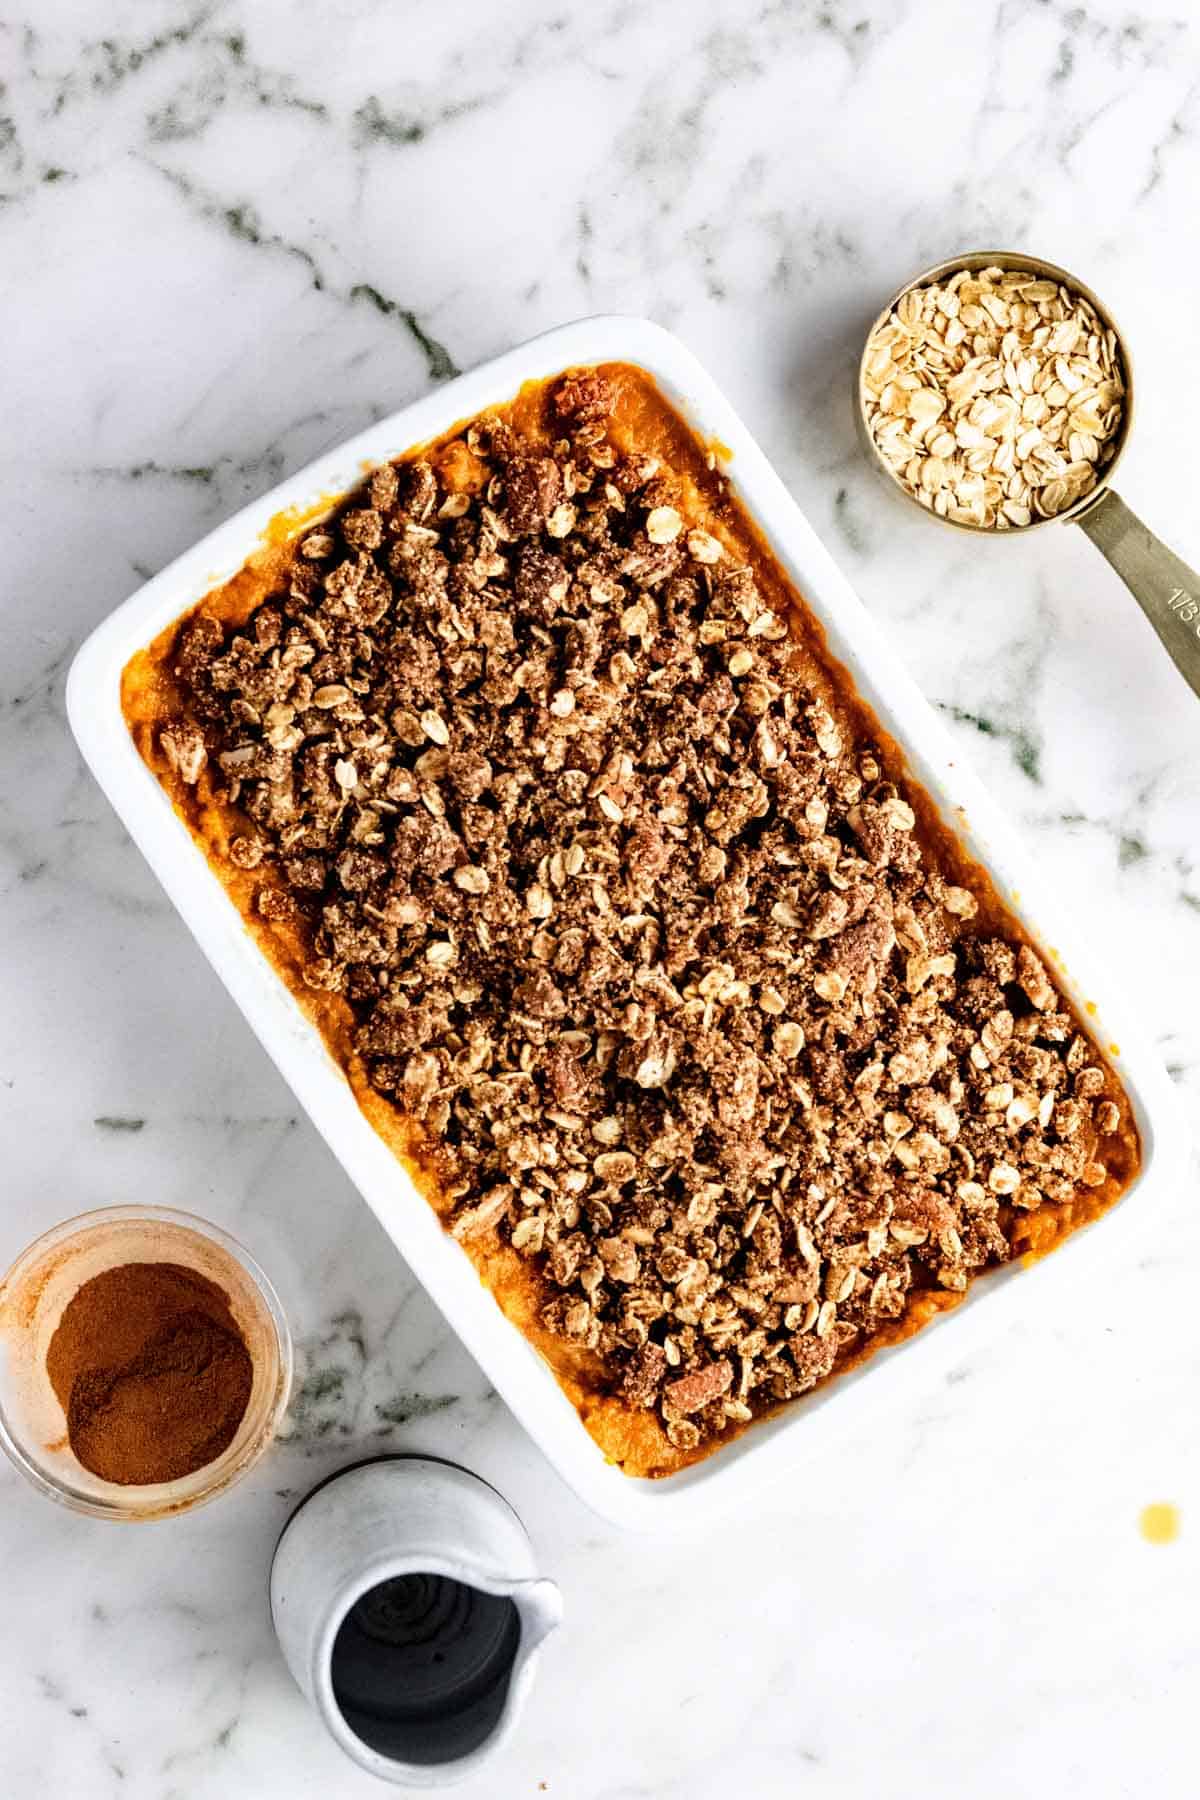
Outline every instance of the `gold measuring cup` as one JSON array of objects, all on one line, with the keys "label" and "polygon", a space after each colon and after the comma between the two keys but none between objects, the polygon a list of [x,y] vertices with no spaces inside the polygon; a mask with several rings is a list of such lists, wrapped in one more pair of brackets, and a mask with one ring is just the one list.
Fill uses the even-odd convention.
[{"label": "gold measuring cup", "polygon": [[[1033,528],[1065,522],[1079,524],[1128,587],[1187,683],[1200,697],[1200,576],[1153,534],[1111,488],[1111,481],[1131,432],[1134,408],[1134,375],[1126,341],[1111,314],[1090,288],[1069,272],[1043,259],[1006,251],[981,251],[953,257],[925,270],[900,288],[872,324],[859,366],[856,393],[856,416],[860,437],[889,487],[929,518],[955,529],[993,537],[1020,537]],[[945,279],[963,268],[973,273],[992,266],[1005,270],[1013,269],[1061,284],[1088,300],[1102,325],[1113,333],[1125,388],[1123,411],[1108,461],[1097,473],[1096,486],[1063,511],[1004,532],[947,518],[920,503],[891,469],[871,434],[866,408],[865,373],[871,339],[906,293]]]}]

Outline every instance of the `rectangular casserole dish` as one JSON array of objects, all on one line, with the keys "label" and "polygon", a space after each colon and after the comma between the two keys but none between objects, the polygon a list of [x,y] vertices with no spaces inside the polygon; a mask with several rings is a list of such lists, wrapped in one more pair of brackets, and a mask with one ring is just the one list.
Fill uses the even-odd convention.
[{"label": "rectangular casserole dish", "polygon": [[[656,1482],[635,1481],[607,1463],[544,1362],[508,1321],[365,1115],[318,1034],[254,943],[232,903],[132,743],[121,709],[120,674],[131,656],[240,567],[280,512],[303,514],[358,484],[363,471],[514,395],[520,384],[575,364],[625,360],[646,369],[700,437],[728,448],[732,486],[827,634],[829,651],[845,668],[969,852],[989,869],[1002,895],[1020,898],[1019,917],[1054,966],[1056,976],[1101,1043],[1122,1045],[1117,1069],[1133,1105],[1142,1141],[1142,1173],[1105,1219],[1127,1218],[1132,1193],[1171,1183],[1181,1166],[1183,1142],[1169,1085],[1114,1000],[1097,1005],[1101,982],[976,783],[958,765],[942,726],[886,653],[864,611],[737,417],[690,354],[669,334],[643,320],[600,317],[563,327],[462,377],[327,455],[249,507],[140,590],[93,634],[77,657],[68,684],[68,714],[81,749],[105,791],[283,1075],[417,1274],[518,1417],[567,1481],[596,1509],[618,1523],[655,1525],[736,1503],[773,1474],[798,1463],[801,1430],[813,1455],[820,1435],[851,1424],[866,1392],[886,1406],[885,1383],[918,1378],[917,1356],[961,1356],[969,1321],[980,1328],[984,1300],[995,1303],[1021,1269],[1011,1266],[974,1284],[947,1332],[922,1331],[762,1422],[700,1463]],[[1073,1256],[1095,1239],[1095,1225],[1079,1230]]]}]

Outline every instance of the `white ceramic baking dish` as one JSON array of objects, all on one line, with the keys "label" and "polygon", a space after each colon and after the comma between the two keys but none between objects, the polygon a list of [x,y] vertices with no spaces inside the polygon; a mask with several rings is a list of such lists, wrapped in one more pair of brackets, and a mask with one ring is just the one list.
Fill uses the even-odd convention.
[{"label": "white ceramic baking dish", "polygon": [[[410,1265],[511,1408],[565,1480],[598,1512],[625,1526],[677,1526],[743,1502],[776,1476],[800,1473],[828,1454],[832,1435],[864,1428],[864,1412],[912,1407],[978,1334],[1022,1305],[1034,1287],[1063,1277],[1134,1221],[1154,1192],[1168,1189],[1182,1173],[1185,1138],[1170,1085],[1110,978],[1089,956],[1065,903],[1045,889],[1036,869],[963,761],[734,410],[689,351],[670,333],[643,319],[601,315],[553,330],[438,389],[321,458],[243,510],[140,589],[93,633],[76,657],[68,682],[68,712],[79,746],[110,800],[261,1042]],[[605,1461],[542,1360],[505,1317],[363,1114],[323,1043],[243,927],[240,917],[133,745],[123,721],[118,693],[122,669],[132,655],[245,561],[274,515],[349,489],[373,466],[441,433],[457,421],[510,398],[524,380],[548,376],[570,364],[627,360],[649,371],[702,437],[719,439],[732,453],[728,466],[737,491],[827,632],[829,643],[971,852],[987,866],[1042,946],[1079,1007],[1087,1006],[1100,1043],[1121,1046],[1116,1060],[1143,1134],[1144,1164],[1138,1180],[1110,1212],[1030,1271],[1004,1270],[982,1279],[948,1317],[780,1412],[690,1469],[656,1482],[633,1480]]]}]

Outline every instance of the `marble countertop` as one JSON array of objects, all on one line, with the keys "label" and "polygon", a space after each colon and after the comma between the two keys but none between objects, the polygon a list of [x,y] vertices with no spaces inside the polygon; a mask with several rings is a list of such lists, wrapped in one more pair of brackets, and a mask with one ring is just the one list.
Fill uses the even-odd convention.
[{"label": "marble countertop", "polygon": [[[1195,564],[1200,340],[1190,321],[1200,270],[1200,29],[1181,0],[992,0],[974,7],[898,0],[464,3],[208,0],[18,0],[0,25],[0,244],[4,581],[0,585],[0,1264],[63,1215],[136,1196],[197,1209],[234,1228],[276,1276],[302,1350],[292,1438],[229,1500],[165,1527],[119,1529],[62,1514],[0,1470],[0,1794],[111,1800],[362,1800],[382,1790],[339,1757],[290,1683],[271,1636],[264,1585],[273,1541],[294,1500],[337,1465],[377,1450],[424,1448],[465,1461],[500,1486],[523,1515],[568,1607],[516,1742],[464,1795],[609,1800],[1066,1794],[1193,1795],[1200,1503],[1195,1286],[1200,1257],[1196,1172],[1147,1219],[1132,1258],[1039,1283],[1024,1312],[832,1465],[807,1467],[705,1539],[631,1540],[600,1524],[561,1486],[446,1327],[303,1117],[80,764],[65,726],[62,680],[76,644],[139,582],[279,476],[449,375],[557,321],[600,309],[646,313],[678,330],[727,389],[903,659],[1136,997],[1186,1107],[1200,1109],[1200,711],[1118,582],[1078,531],[986,544],[933,530],[874,485],[852,438],[849,374],[869,316],[913,269],[980,242],[1029,247],[1080,271],[1123,319],[1138,357],[1139,415],[1121,490]],[[1138,1519],[1155,1500],[1181,1509],[1176,1542],[1148,1544]]]}]

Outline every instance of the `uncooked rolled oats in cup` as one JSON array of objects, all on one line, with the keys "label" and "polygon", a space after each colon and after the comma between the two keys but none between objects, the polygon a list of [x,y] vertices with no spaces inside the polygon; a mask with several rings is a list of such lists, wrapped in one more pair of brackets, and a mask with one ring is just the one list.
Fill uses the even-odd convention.
[{"label": "uncooked rolled oats in cup", "polygon": [[878,321],[870,334],[860,373],[860,399],[871,437],[890,474],[920,503],[957,525],[987,530],[1020,529],[1063,512],[1091,492],[1118,444],[1128,389],[1117,335],[1078,288],[1027,269],[991,265],[978,269],[965,266],[906,290]]},{"label": "uncooked rolled oats in cup", "polygon": [[865,344],[856,377],[855,417],[863,447],[891,491],[940,524],[1010,542],[1030,529],[1061,522],[1077,523],[1123,581],[1192,690],[1200,697],[1200,575],[1152,532],[1112,488],[1113,477],[1130,438],[1134,411],[1134,379],[1128,341],[1099,297],[1068,270],[1026,253],[989,250],[962,253],[920,273],[902,287],[878,315]]}]

